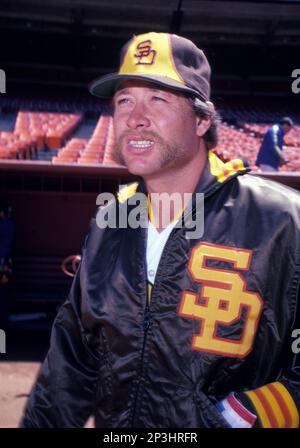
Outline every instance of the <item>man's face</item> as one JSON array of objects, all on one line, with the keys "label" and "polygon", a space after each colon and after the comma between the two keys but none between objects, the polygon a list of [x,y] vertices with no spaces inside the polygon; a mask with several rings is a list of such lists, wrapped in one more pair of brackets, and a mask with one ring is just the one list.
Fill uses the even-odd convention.
[{"label": "man's face", "polygon": [[114,113],[113,118],[116,143],[114,158],[119,162],[126,165],[131,173],[139,175],[145,178],[158,174],[160,175],[169,170],[182,167],[192,159],[199,150],[199,138],[196,133],[197,129],[197,118],[192,110],[189,100],[184,96],[176,92],[158,87],[146,82],[136,80],[123,82],[114,96],[113,102],[114,106]]},{"label": "man's face", "polygon": [[293,127],[288,124],[288,123],[284,123],[282,126],[283,132],[285,136],[292,128]]}]

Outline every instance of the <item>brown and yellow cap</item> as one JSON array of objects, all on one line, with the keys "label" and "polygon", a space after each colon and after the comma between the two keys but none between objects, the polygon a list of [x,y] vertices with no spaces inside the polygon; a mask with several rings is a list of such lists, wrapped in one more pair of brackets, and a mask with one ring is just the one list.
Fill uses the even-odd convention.
[{"label": "brown and yellow cap", "polygon": [[210,97],[210,66],[204,53],[191,41],[183,37],[172,34],[152,32],[135,36],[122,48],[120,62],[120,67],[118,72],[107,75],[97,79],[92,82],[89,89],[93,95],[104,98],[111,98],[120,82],[129,79],[147,80],[157,85],[179,91],[183,91],[194,95],[204,101],[208,101]]}]

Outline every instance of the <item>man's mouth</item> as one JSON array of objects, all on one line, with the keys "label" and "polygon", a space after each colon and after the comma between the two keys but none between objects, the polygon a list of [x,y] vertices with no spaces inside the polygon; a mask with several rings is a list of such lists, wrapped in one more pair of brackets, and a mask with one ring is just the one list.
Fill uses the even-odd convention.
[{"label": "man's mouth", "polygon": [[131,151],[129,152],[139,153],[143,152],[149,149],[154,145],[154,141],[153,140],[145,139],[129,139],[127,142],[127,150]]}]

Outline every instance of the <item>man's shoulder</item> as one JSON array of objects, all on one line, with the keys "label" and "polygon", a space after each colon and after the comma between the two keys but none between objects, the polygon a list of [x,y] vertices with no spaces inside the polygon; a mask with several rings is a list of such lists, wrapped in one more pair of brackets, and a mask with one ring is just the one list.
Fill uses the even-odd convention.
[{"label": "man's shoulder", "polygon": [[245,206],[253,204],[260,208],[264,208],[269,211],[278,212],[288,211],[294,213],[300,221],[300,192],[292,188],[275,181],[263,178],[252,173],[237,177],[237,180],[239,187],[240,194],[245,196]]},{"label": "man's shoulder", "polygon": [[275,125],[270,126],[265,133],[265,138],[269,139],[273,139],[274,135],[279,135],[281,132],[282,131],[279,125],[277,124],[273,124]]},{"label": "man's shoulder", "polygon": [[[274,194],[278,197],[289,198],[299,203],[300,205],[300,191],[274,180],[268,179],[257,174],[251,172],[245,174],[242,176],[238,176],[237,179],[241,186],[259,194],[265,193],[270,195]],[[269,199],[267,195],[265,199]]]}]

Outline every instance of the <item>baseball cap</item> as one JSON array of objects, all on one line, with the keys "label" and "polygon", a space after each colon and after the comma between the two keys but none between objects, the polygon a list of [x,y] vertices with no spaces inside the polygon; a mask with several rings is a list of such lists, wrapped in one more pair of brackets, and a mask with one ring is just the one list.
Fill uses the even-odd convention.
[{"label": "baseball cap", "polygon": [[106,75],[93,81],[89,87],[90,92],[97,97],[106,98],[111,98],[120,82],[124,80],[136,79],[149,81],[157,85],[192,94],[204,101],[208,101],[210,97],[210,79],[211,69],[204,52],[200,49],[191,41],[183,37],[174,34],[151,32],[135,36],[128,42],[124,46],[121,51],[120,66],[118,72]]},{"label": "baseball cap", "polygon": [[293,120],[289,117],[286,116],[284,117],[280,120],[280,124],[289,124],[287,125],[292,126],[294,125]]}]

